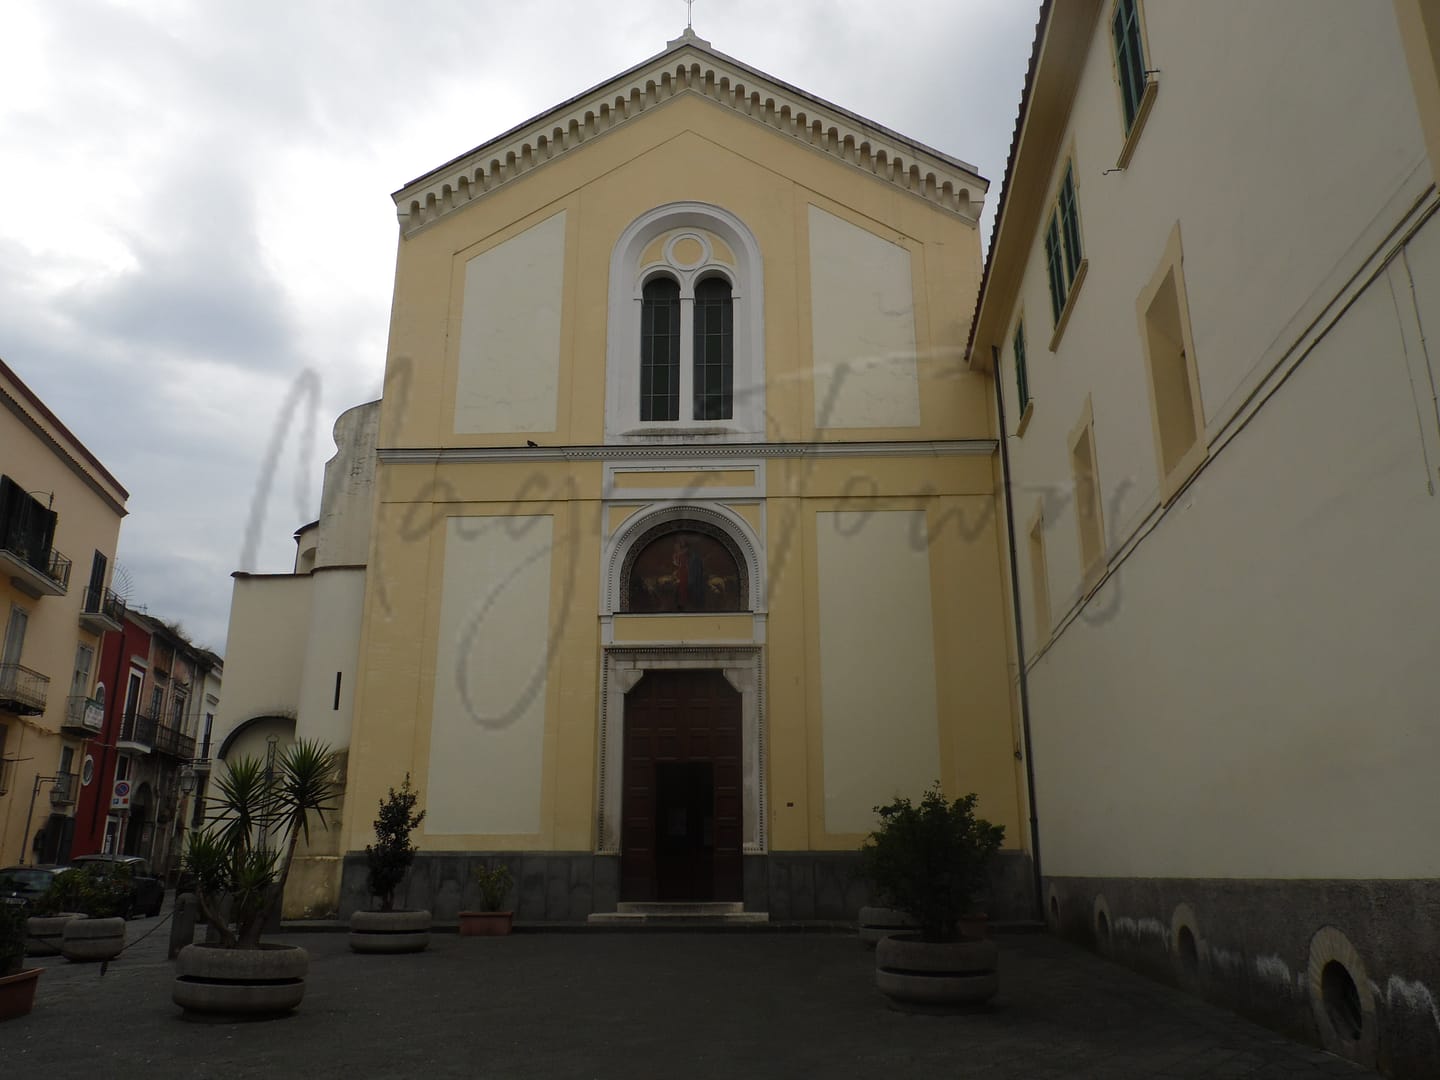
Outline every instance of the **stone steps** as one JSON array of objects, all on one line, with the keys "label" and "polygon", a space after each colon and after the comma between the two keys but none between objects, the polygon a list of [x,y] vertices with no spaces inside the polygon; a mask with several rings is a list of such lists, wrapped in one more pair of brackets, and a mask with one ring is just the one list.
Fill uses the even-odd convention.
[{"label": "stone steps", "polygon": [[675,926],[698,926],[752,925],[769,922],[768,912],[745,912],[741,902],[621,902],[615,912],[598,912],[590,914],[587,919],[588,925]]}]

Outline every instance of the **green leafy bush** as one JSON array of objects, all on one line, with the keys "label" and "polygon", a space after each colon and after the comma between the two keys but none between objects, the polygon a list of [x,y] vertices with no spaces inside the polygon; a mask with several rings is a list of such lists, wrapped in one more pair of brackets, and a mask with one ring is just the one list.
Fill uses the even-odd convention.
[{"label": "green leafy bush", "polygon": [[393,911],[394,896],[415,858],[417,849],[410,839],[411,833],[423,822],[425,811],[414,812],[419,794],[412,789],[408,772],[400,789],[390,788],[388,796],[379,802],[379,812],[374,822],[376,844],[366,846],[368,865],[367,889],[380,902],[382,911]]},{"label": "green leafy bush", "polygon": [[923,940],[935,942],[956,940],[958,920],[973,913],[976,899],[985,890],[987,866],[1003,840],[1005,829],[974,815],[978,798],[974,793],[950,801],[942,794],[938,782],[925,791],[918,806],[905,797],[875,808],[881,823],[861,848],[861,873],[871,883],[882,902],[913,917],[920,924]]},{"label": "green leafy bush", "polygon": [[16,974],[21,970],[25,953],[27,916],[24,908],[18,905],[0,904],[0,977]]},{"label": "green leafy bush", "polygon": [[481,893],[481,908],[485,911],[500,911],[513,883],[513,877],[508,865],[499,861],[492,863],[483,863],[473,869],[472,875]]},{"label": "green leafy bush", "polygon": [[49,916],[68,912],[103,918],[128,916],[133,898],[133,876],[131,868],[125,864],[97,862],[74,867],[56,875],[49,888],[33,904],[32,915]]}]

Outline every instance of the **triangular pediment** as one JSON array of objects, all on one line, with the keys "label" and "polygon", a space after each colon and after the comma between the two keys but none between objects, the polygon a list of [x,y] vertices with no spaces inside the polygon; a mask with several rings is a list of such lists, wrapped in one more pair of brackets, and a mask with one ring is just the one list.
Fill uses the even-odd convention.
[{"label": "triangular pediment", "polygon": [[404,235],[433,223],[494,190],[681,95],[698,95],[892,185],[974,224],[979,218],[988,182],[971,166],[721,54],[688,30],[660,54],[522,124],[405,185],[393,195]]}]

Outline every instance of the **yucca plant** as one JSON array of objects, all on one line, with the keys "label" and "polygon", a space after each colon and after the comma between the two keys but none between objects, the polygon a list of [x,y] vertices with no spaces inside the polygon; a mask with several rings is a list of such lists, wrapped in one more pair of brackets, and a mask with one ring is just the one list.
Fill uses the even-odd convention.
[{"label": "yucca plant", "polygon": [[265,923],[282,900],[297,845],[302,837],[308,841],[312,817],[326,828],[325,814],[335,811],[334,801],[339,790],[336,754],[318,741],[301,739],[280,753],[271,767],[259,758],[246,756],[227,764],[226,773],[217,779],[209,804],[211,815],[202,829],[192,832],[184,860],[194,879],[200,908],[226,948],[257,948]]}]

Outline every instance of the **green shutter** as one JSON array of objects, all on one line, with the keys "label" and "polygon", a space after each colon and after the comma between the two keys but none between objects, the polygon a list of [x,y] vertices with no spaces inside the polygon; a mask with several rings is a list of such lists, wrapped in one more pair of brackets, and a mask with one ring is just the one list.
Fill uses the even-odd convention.
[{"label": "green shutter", "polygon": [[1023,322],[1017,324],[1013,345],[1019,410],[1023,414],[1030,400],[1028,385],[1028,374],[1026,362]]},{"label": "green shutter", "polygon": [[1128,134],[1137,114],[1144,89],[1144,61],[1136,0],[1117,0],[1112,25],[1112,36],[1115,48],[1117,71],[1122,97],[1126,133]]},{"label": "green shutter", "polygon": [[1053,320],[1057,325],[1064,306],[1067,291],[1062,264],[1060,233],[1056,214],[1052,213],[1045,239],[1045,245],[1052,309]]},{"label": "green shutter", "polygon": [[1073,175],[1073,165],[1067,165],[1059,200],[1059,209],[1063,234],[1067,286],[1073,282],[1083,256],[1078,225],[1078,213]]}]

